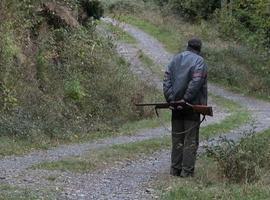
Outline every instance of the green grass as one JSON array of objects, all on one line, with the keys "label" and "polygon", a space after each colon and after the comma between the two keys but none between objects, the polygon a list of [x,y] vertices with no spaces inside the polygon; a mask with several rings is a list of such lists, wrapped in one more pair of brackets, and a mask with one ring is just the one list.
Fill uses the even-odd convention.
[{"label": "green grass", "polygon": [[[114,145],[105,149],[91,151],[91,153],[86,156],[78,157],[74,157],[54,162],[44,162],[33,167],[35,168],[42,169],[55,170],[59,170],[81,172],[86,172],[90,171],[107,166],[113,165],[117,162],[123,161],[127,159],[134,159],[138,158],[143,155],[148,155],[165,148],[169,148],[171,144],[170,137],[166,136],[165,137],[137,142],[125,144],[118,145]],[[238,127],[246,122],[251,118],[248,112],[244,110],[237,104],[231,101],[212,95],[212,97],[217,104],[228,110],[228,112],[232,112],[232,114],[225,118],[222,122],[201,128],[201,138],[206,139],[213,136],[220,134],[225,133],[233,129]],[[146,127],[152,126],[153,127],[160,125],[158,121],[148,120],[150,121],[145,120],[135,123],[128,124],[122,129],[127,133],[132,130],[140,129],[145,126]],[[162,118],[165,122],[169,120],[170,116],[169,111],[163,113]]]},{"label": "green grass", "polygon": [[209,186],[202,184],[198,184],[191,181],[187,181],[186,184],[179,184],[178,189],[170,192],[161,198],[167,200],[188,200],[192,199],[201,200],[218,199],[223,200],[240,200],[244,199],[251,200],[258,200],[269,199],[270,194],[269,185],[268,186],[256,184],[242,186],[240,185],[222,184],[216,183]]},{"label": "green grass", "polygon": [[114,136],[118,134],[112,131],[107,131],[109,132],[99,132],[88,134],[75,134],[68,138],[64,139],[53,139],[45,135],[34,136],[28,137],[16,137],[0,136],[0,156],[16,155],[20,155],[28,153],[35,150],[46,150],[50,148],[55,147],[61,144],[68,144],[89,141],[93,141],[97,139]]},{"label": "green grass", "polygon": [[[154,115],[154,110],[151,108],[146,108],[145,110],[149,116],[142,119],[130,120],[125,123],[119,127],[108,127],[103,124],[98,125],[101,126],[100,131],[85,133],[78,133],[70,134],[64,137],[59,136],[59,138],[52,138],[48,135],[43,134],[39,134],[23,137],[10,136],[0,135],[0,156],[19,155],[25,154],[31,152],[35,150],[46,150],[50,148],[55,147],[62,144],[70,144],[79,143],[92,142],[96,140],[101,139],[120,136],[125,135],[133,135],[137,133],[141,129],[153,128],[161,126]],[[156,99],[163,99],[163,97],[159,94],[152,93],[151,95],[147,94],[145,97],[145,102],[159,101]],[[170,120],[170,111],[165,111],[161,113],[162,120],[166,121],[166,122]]]},{"label": "green grass", "polygon": [[170,145],[169,138],[165,138],[164,140],[160,139],[153,139],[137,142],[125,144],[118,145],[114,145],[105,149],[92,151],[86,155],[80,157],[70,158],[54,162],[46,162],[33,166],[34,169],[61,170],[66,171],[80,172],[83,173],[98,169],[103,168],[114,165],[118,162],[118,163],[122,161],[127,160],[138,158],[144,156],[149,155],[161,149],[168,148]]},{"label": "green grass", "polygon": [[[226,179],[222,178],[220,174],[216,164],[210,159],[205,156],[199,158],[197,165],[197,173],[195,178],[185,179],[167,179],[169,178],[163,180],[165,181],[157,183],[157,187],[160,191],[161,199],[168,200],[180,200],[191,199],[206,200],[210,199],[235,200],[245,199],[252,200],[256,200],[269,199],[270,195],[269,185],[270,183],[270,175],[267,169],[262,169],[261,176],[260,180],[254,183],[246,184],[230,184]],[[270,134],[270,129],[257,135],[256,137],[262,137],[269,140]],[[164,189],[172,185],[168,191]]]},{"label": "green grass", "polygon": [[202,21],[199,23],[190,24],[178,18],[171,16],[162,16],[155,11],[149,11],[149,13],[144,12],[139,15],[134,16],[125,14],[118,17],[120,21],[124,21],[141,29],[161,42],[169,52],[176,53],[185,50],[188,39],[195,36],[202,38],[203,42],[203,54],[209,67],[209,80],[222,85],[231,90],[242,93],[269,101],[270,100],[269,79],[269,70],[265,66],[269,65],[269,57],[267,58],[244,45],[238,44],[229,40],[222,40],[220,37],[215,25],[208,22]]},{"label": "green grass", "polygon": [[[160,127],[161,125],[159,121],[156,117],[152,118],[151,118],[138,121],[134,122],[127,123],[122,126],[119,131],[123,133],[125,133],[130,135],[131,134],[135,131],[143,130],[144,129]],[[171,116],[171,112],[168,110],[162,110],[164,111],[160,112],[160,118],[163,122],[168,123],[170,122]]]},{"label": "green grass", "polygon": [[56,192],[54,191],[47,191],[45,192],[35,191],[31,189],[24,189],[8,185],[2,184],[0,184],[0,200],[32,200],[43,199],[50,200],[56,199]]},{"label": "green grass", "polygon": [[166,27],[162,26],[156,26],[155,24],[151,23],[145,19],[140,19],[140,18],[129,15],[121,15],[118,19],[127,23],[135,26],[143,30],[147,33],[151,35],[157,39],[162,43],[164,44],[168,51],[175,52],[179,51],[180,47],[181,35],[176,33],[172,31],[174,30],[167,29]]},{"label": "green grass", "polygon": [[146,68],[148,68],[152,73],[157,75],[161,78],[163,78],[164,72],[162,71],[162,67],[154,63],[155,62],[140,50],[139,52],[139,56],[138,56],[140,60]]},{"label": "green grass", "polygon": [[250,114],[245,108],[238,104],[230,100],[228,100],[218,96],[211,95],[211,96],[218,107],[221,107],[225,109],[230,115],[228,116],[222,121],[218,123],[212,124],[201,128],[201,138],[203,139],[207,139],[213,136],[222,134],[230,131],[246,123],[252,119]]},{"label": "green grass", "polygon": [[109,23],[102,23],[102,26],[106,28],[105,29],[109,30],[113,35],[113,37],[119,41],[120,41],[130,44],[136,44],[137,42],[137,40],[129,34],[121,29],[119,26],[115,26]]},{"label": "green grass", "polygon": [[[61,144],[67,144],[80,143],[91,142],[100,139],[125,135],[132,135],[136,134],[139,130],[158,127],[160,126],[160,124],[156,117],[151,118],[147,118],[135,121],[131,121],[123,124],[119,129],[113,130],[94,132],[86,134],[82,134],[78,133],[73,134],[67,138],[51,138],[45,135],[38,135],[30,137],[16,137],[0,136],[0,156],[16,155],[20,155],[28,153],[35,150],[46,150],[50,148],[55,147]],[[170,118],[170,111],[164,111],[160,113],[161,119],[165,122],[169,122]]]}]

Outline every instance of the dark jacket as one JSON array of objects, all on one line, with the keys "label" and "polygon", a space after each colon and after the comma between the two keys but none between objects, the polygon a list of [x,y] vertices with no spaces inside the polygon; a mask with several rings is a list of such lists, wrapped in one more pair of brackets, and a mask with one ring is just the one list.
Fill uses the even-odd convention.
[{"label": "dark jacket", "polygon": [[180,100],[183,99],[189,103],[194,104],[207,105],[207,66],[205,63],[203,58],[196,53],[188,50],[176,55],[171,62],[167,67],[164,78],[163,87],[164,95],[167,101],[167,102]]}]

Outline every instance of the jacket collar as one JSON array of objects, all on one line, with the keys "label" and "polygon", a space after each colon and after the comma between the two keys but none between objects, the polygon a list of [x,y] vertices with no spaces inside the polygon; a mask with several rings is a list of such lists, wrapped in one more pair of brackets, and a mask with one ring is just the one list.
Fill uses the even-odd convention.
[{"label": "jacket collar", "polygon": [[193,49],[192,48],[188,46],[187,48],[187,52],[188,51],[192,52],[198,55],[201,55],[201,52],[198,51]]}]

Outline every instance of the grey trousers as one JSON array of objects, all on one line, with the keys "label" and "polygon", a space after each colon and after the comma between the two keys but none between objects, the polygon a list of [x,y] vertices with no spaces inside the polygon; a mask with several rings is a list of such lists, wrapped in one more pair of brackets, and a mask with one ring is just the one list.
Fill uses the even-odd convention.
[{"label": "grey trousers", "polygon": [[[173,111],[172,118],[172,141],[171,164],[171,175],[193,175],[195,167],[196,157],[198,147],[199,143],[199,131],[200,115],[192,113],[191,115],[182,115],[176,112],[178,111]],[[191,129],[189,128],[193,128],[191,130],[185,133],[181,134],[181,132]]]}]

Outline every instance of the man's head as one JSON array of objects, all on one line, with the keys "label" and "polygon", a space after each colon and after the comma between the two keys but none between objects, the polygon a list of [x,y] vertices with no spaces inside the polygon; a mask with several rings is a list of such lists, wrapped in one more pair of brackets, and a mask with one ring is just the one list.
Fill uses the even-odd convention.
[{"label": "man's head", "polygon": [[199,54],[201,51],[202,46],[202,42],[199,38],[195,38],[195,37],[191,39],[188,41],[188,50],[194,50],[198,52]]}]

